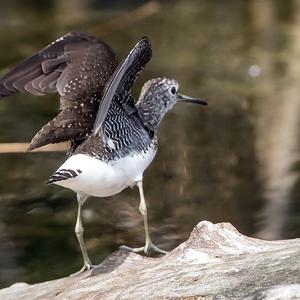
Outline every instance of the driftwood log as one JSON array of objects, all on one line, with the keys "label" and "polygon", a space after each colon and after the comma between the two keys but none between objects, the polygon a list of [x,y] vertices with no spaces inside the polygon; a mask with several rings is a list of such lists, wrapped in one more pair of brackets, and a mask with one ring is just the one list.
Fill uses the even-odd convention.
[{"label": "driftwood log", "polygon": [[194,228],[188,240],[163,257],[157,258],[146,257],[123,250],[116,251],[93,270],[79,275],[37,284],[29,285],[25,283],[17,283],[8,288],[0,290],[0,299],[31,299],[148,299],[285,299],[300,299],[300,239],[273,241],[266,241],[252,238],[242,235],[230,223],[213,224],[204,220]]}]

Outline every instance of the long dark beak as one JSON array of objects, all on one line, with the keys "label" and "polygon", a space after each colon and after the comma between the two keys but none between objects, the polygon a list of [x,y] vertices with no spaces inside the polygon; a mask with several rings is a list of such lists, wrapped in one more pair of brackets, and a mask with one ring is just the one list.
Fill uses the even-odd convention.
[{"label": "long dark beak", "polygon": [[205,100],[201,99],[193,98],[182,94],[178,94],[177,97],[178,100],[185,102],[194,103],[196,104],[207,105],[207,102]]}]

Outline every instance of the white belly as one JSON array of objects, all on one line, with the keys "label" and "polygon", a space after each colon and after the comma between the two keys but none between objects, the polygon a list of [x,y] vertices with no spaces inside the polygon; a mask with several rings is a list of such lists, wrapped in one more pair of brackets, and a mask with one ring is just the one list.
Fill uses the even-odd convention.
[{"label": "white belly", "polygon": [[110,196],[118,193],[127,187],[134,185],[135,182],[142,180],[144,171],[152,161],[156,153],[156,149],[150,147],[146,153],[134,155],[132,156],[116,160],[109,163],[106,163],[98,159],[82,154],[77,154],[70,157],[58,170],[65,169],[79,170],[82,172],[76,177],[55,182],[55,184],[74,190],[76,192],[81,192],[91,196],[102,197]]}]

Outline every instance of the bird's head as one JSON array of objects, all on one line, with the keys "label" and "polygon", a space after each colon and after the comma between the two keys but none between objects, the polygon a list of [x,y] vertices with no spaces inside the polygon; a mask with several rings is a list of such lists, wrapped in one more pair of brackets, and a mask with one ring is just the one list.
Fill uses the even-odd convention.
[{"label": "bird's head", "polygon": [[165,78],[158,78],[149,80],[145,83],[142,89],[137,106],[145,125],[152,130],[157,130],[159,124],[162,119],[166,113],[178,102],[186,102],[204,105],[207,105],[206,101],[199,99],[190,97],[179,93],[179,85],[177,81],[173,79]]}]

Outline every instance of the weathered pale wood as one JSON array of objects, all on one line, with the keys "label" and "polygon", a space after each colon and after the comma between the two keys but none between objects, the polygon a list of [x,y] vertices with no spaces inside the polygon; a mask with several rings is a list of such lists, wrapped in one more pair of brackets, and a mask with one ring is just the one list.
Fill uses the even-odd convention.
[{"label": "weathered pale wood", "polygon": [[204,220],[198,224],[192,232],[190,238],[164,257],[158,258],[148,258],[122,250],[115,252],[94,270],[75,277],[68,277],[35,285],[17,284],[0,291],[0,299],[114,299],[286,299],[300,299],[300,239],[276,241],[266,241],[250,238],[240,234],[230,223],[213,224]]}]

